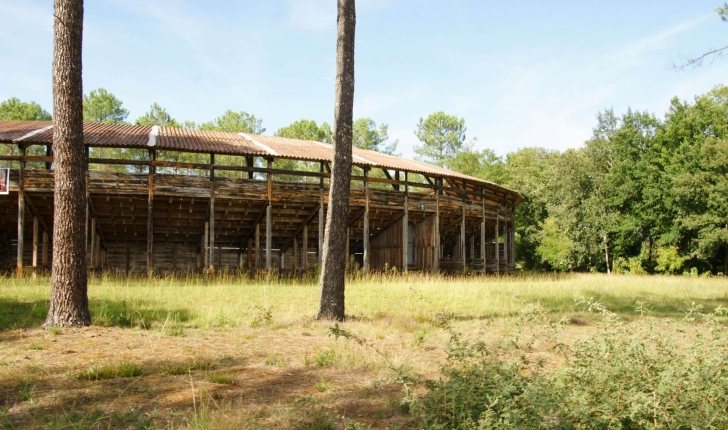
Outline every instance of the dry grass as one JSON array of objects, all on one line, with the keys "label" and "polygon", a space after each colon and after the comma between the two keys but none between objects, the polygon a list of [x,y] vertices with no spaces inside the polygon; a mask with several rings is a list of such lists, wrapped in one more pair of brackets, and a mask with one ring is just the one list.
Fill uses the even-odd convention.
[{"label": "dry grass", "polygon": [[[449,312],[459,330],[492,338],[514,335],[513,317],[529,302],[538,302],[558,316],[563,314],[577,322],[564,335],[576,339],[594,330],[592,317],[576,308],[574,299],[593,297],[624,316],[633,317],[637,301],[647,302],[654,317],[677,317],[695,301],[709,308],[728,303],[728,280],[715,278],[651,277],[587,275],[445,278],[416,275],[404,277],[380,275],[348,282],[346,329],[368,339],[378,351],[326,335],[331,324],[313,321],[319,291],[313,281],[246,279],[226,275],[211,281],[194,277],[133,280],[108,277],[92,279],[89,290],[94,328],[47,331],[39,329],[47,310],[49,279],[0,280],[0,425],[12,428],[92,428],[125,427],[181,428],[408,428],[414,426],[408,413],[400,407],[401,391],[392,378],[391,366],[422,377],[436,377],[448,336],[432,321],[435,312]],[[535,353],[549,357],[549,346],[545,343]]]}]

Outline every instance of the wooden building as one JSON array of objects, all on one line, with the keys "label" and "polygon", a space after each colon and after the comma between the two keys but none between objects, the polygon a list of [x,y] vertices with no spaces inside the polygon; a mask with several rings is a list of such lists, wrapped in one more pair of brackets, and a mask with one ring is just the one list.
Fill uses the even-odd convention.
[{"label": "wooden building", "polygon": [[[243,270],[312,271],[320,264],[332,154],[331,144],[265,136],[159,127],[85,123],[84,134],[88,163],[87,190],[89,200],[87,220],[88,265],[94,270],[124,273],[185,272]],[[514,209],[523,199],[518,193],[493,183],[427,164],[366,150],[354,149],[349,221],[349,250],[351,265],[367,270],[405,270],[455,272],[466,270],[493,273],[510,273],[515,267]],[[0,266],[4,271],[47,270],[52,263],[53,173],[52,122],[0,121],[0,167],[10,167],[10,194],[0,195]]]}]

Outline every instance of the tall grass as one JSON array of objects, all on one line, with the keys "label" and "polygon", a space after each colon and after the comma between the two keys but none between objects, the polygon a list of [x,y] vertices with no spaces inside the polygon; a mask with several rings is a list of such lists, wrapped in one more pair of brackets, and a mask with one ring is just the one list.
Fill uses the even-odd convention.
[{"label": "tall grass", "polygon": [[[536,302],[552,312],[577,312],[573,302],[580,297],[593,297],[617,313],[633,314],[637,302],[646,302],[655,316],[678,316],[695,301],[709,309],[728,302],[728,278],[710,278],[579,274],[565,275],[539,274],[497,277],[465,276],[447,277],[427,274],[413,273],[409,274],[378,274],[351,276],[346,285],[347,315],[359,319],[395,318],[405,315],[416,320],[431,318],[435,311],[447,310],[457,319],[471,319],[515,315],[523,307],[523,302]],[[208,328],[256,324],[267,315],[274,314],[276,324],[288,324],[314,316],[319,293],[316,279],[288,279],[262,276],[253,278],[225,273],[212,279],[194,275],[150,278],[131,278],[109,275],[90,278],[89,295],[95,325],[138,326],[156,323],[174,327],[180,325]],[[47,277],[17,279],[5,276],[0,281],[0,328],[31,326],[45,317],[51,282]]]}]

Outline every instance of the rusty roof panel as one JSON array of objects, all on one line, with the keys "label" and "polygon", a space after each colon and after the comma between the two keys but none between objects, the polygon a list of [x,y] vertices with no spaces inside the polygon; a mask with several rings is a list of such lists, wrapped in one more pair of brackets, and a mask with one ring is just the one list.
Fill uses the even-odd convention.
[{"label": "rusty roof panel", "polygon": [[0,121],[0,142],[11,142],[21,138],[22,137],[52,125],[52,121]]},{"label": "rusty roof panel", "polygon": [[[291,139],[279,137],[166,127],[158,127],[155,148],[169,150],[237,155],[264,156],[319,162],[332,160],[333,152],[333,145],[319,142]],[[352,161],[355,165],[392,170],[408,171],[426,175],[464,180],[472,184],[487,184],[505,193],[511,194],[518,201],[522,200],[520,194],[497,184],[426,163],[371,151],[354,148]],[[115,124],[91,123],[84,123],[84,139],[86,145],[139,148],[147,148],[152,127]],[[52,125],[51,121],[0,121],[0,142],[12,142],[31,133]],[[23,142],[42,144],[52,143],[52,128],[44,131],[25,138]]]}]

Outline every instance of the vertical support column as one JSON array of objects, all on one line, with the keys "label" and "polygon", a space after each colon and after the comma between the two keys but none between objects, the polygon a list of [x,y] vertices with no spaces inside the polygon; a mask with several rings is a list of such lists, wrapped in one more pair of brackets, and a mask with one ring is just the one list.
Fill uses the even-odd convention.
[{"label": "vertical support column", "polygon": [[25,215],[24,177],[26,148],[22,145],[20,145],[21,159],[19,162],[18,196],[18,222],[17,226],[18,230],[17,251],[17,270],[16,274],[18,278],[22,278],[23,274],[24,237]]},{"label": "vertical support column", "polygon": [[97,239],[96,230],[96,219],[94,216],[91,220],[91,229],[90,234],[91,234],[90,257],[90,267],[93,269],[97,263],[96,258],[96,243]]},{"label": "vertical support column", "polygon": [[505,272],[507,273],[508,269],[509,257],[509,222],[507,212],[504,218],[503,233],[504,255],[504,263],[506,264],[506,268]]},{"label": "vertical support column", "polygon": [[96,237],[95,246],[95,251],[94,249],[95,256],[96,268],[99,268],[101,265],[101,237],[99,233],[95,233]]},{"label": "vertical support column", "polygon": [[346,244],[346,261],[345,270],[347,271],[351,269],[350,262],[351,258],[350,247],[350,235],[351,227],[347,227]]},{"label": "vertical support column", "polygon": [[42,239],[42,266],[45,268],[49,268],[48,259],[49,237],[48,232],[44,231],[43,230]]},{"label": "vertical support column", "polygon": [[298,258],[299,254],[298,249],[298,243],[297,238],[294,237],[293,242],[293,266],[294,272],[300,267],[299,265]]},{"label": "vertical support column", "polygon": [[267,175],[267,192],[268,204],[266,210],[266,270],[271,270],[272,260],[272,175],[271,171],[273,162],[269,158],[267,165],[268,172]]},{"label": "vertical support column", "polygon": [[303,233],[302,254],[302,259],[301,266],[304,271],[308,269],[308,224],[304,225],[302,235]]},{"label": "vertical support column", "polygon": [[515,219],[514,208],[512,208],[511,217],[512,226],[511,229],[511,259],[510,263],[513,268],[514,270],[515,268],[515,249],[516,251],[515,244]]},{"label": "vertical support column", "polygon": [[365,201],[365,209],[363,217],[363,268],[366,273],[370,270],[370,243],[369,220],[369,206],[370,202],[369,191],[369,183],[368,178],[369,168],[364,169],[364,179]]},{"label": "vertical support column", "polygon": [[215,252],[215,187],[214,183],[215,179],[215,171],[214,167],[215,161],[215,154],[211,152],[210,157],[210,198],[209,203],[210,207],[209,212],[210,212],[209,221],[209,247],[208,245],[209,255],[208,260],[209,264],[208,269],[210,274],[214,274],[215,270],[214,254]]},{"label": "vertical support column", "polygon": [[37,216],[33,216],[33,245],[32,258],[33,274],[37,271],[38,264],[39,244],[39,221]]},{"label": "vertical support column", "polygon": [[487,254],[486,239],[485,202],[485,199],[486,198],[482,197],[482,211],[481,230],[480,253],[480,258],[482,259],[483,269],[483,273],[487,273],[487,259],[486,252]]},{"label": "vertical support column", "polygon": [[201,250],[204,257],[204,262],[203,267],[206,271],[210,264],[210,253],[208,249],[209,247],[209,233],[210,229],[209,225],[211,224],[207,220],[204,225],[203,239],[202,250]]},{"label": "vertical support column", "polygon": [[439,266],[441,253],[440,236],[440,191],[441,178],[435,178],[435,193],[436,207],[434,224],[433,229],[434,230],[433,235],[433,272],[439,273]]},{"label": "vertical support column", "polygon": [[[53,155],[52,150],[52,145],[46,145],[46,157],[50,157]],[[47,170],[51,170],[52,166],[52,163],[50,162],[46,162],[45,165],[45,169]]]},{"label": "vertical support column", "polygon": [[408,245],[409,241],[408,234],[409,233],[408,228],[409,224],[408,217],[408,187],[407,183],[408,179],[408,172],[404,172],[404,182],[405,180],[404,189],[404,208],[402,238],[403,245],[402,258],[402,271],[407,273],[408,269]]},{"label": "vertical support column", "polygon": [[253,250],[252,248],[253,242],[252,238],[249,238],[247,242],[247,267],[245,267],[249,270],[254,267],[253,266],[253,261],[254,263],[253,256]]},{"label": "vertical support column", "polygon": [[323,175],[324,169],[324,164],[322,161],[320,164],[320,200],[318,234],[318,244],[317,263],[319,270],[322,265],[322,255],[323,250],[324,230],[325,214],[324,203],[324,179]]},{"label": "vertical support column", "polygon": [[499,238],[500,230],[499,228],[500,212],[499,208],[496,214],[496,220],[494,232],[495,254],[496,274],[500,275],[500,251]]},{"label": "vertical support column", "polygon": [[128,243],[126,245],[126,251],[125,268],[126,276],[128,276],[130,272],[130,249]]},{"label": "vertical support column", "polygon": [[476,236],[472,235],[470,237],[470,257],[471,261],[475,262],[475,237]]},{"label": "vertical support column", "polygon": [[466,251],[466,221],[465,217],[466,213],[465,206],[465,202],[463,199],[462,204],[462,219],[461,223],[460,246],[460,252],[463,263],[463,271],[467,270]]},{"label": "vertical support column", "polygon": [[260,223],[255,224],[255,270],[260,269],[261,265],[261,261],[260,238]]},{"label": "vertical support column", "polygon": [[[147,226],[147,275],[151,277],[154,273],[153,253],[154,235],[154,211],[153,207],[154,199],[154,183],[155,165],[150,164],[148,172],[148,203]],[[152,149],[149,149],[149,157],[150,161],[156,161],[156,150]]]}]

